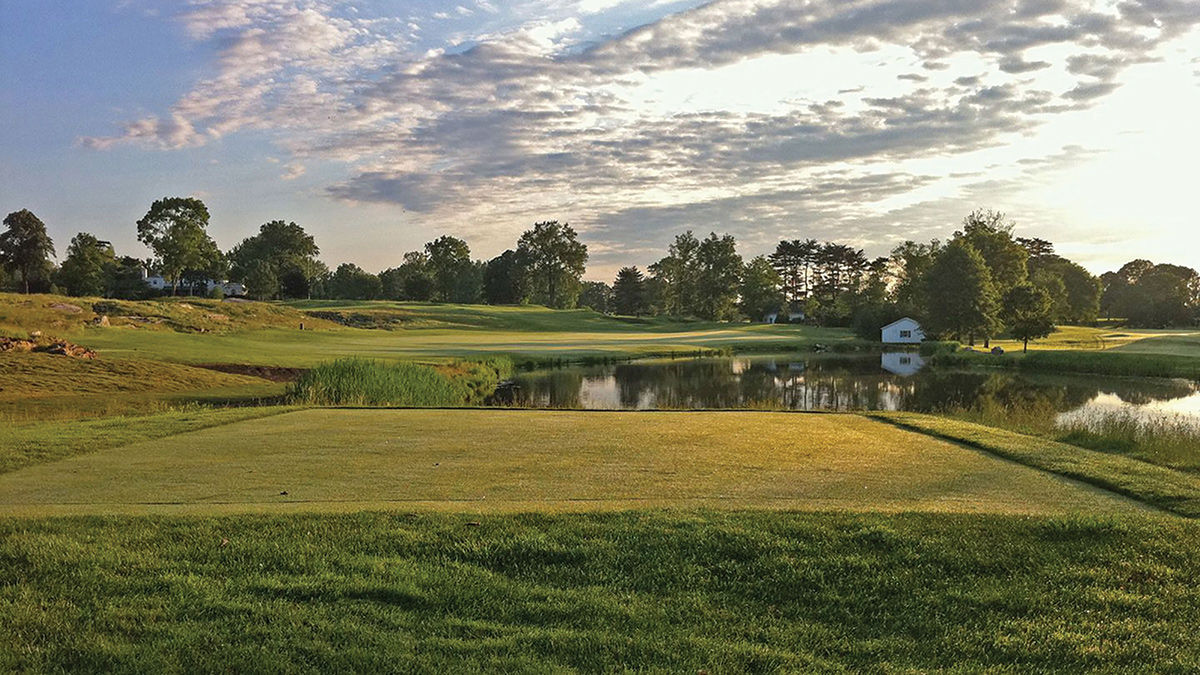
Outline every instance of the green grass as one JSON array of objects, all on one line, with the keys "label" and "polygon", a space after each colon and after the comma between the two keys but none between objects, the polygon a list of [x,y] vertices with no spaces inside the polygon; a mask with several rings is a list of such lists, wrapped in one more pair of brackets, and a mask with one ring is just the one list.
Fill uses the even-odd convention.
[{"label": "green grass", "polygon": [[[1149,338],[1157,339],[1161,332],[1141,329],[1114,329],[1110,327],[1096,327],[1063,325],[1057,326],[1050,336],[1029,342],[1029,351],[1060,350],[1104,350],[1135,345]],[[991,342],[992,346],[1000,346],[1007,351],[1023,351],[1023,342],[1018,340],[998,339]]]},{"label": "green grass", "polygon": [[501,379],[512,371],[511,362],[498,358],[482,362],[455,361],[437,368],[408,362],[388,363],[365,359],[349,358],[321,364],[305,372],[288,388],[288,397],[292,402],[305,405],[366,406],[420,406],[431,407],[459,406],[479,403],[494,390]]},{"label": "green grass", "polygon": [[453,410],[310,409],[132,444],[0,476],[0,507],[12,515],[340,511],[379,508],[488,512],[602,510],[634,508],[822,509],[959,511],[1047,514],[1144,512],[1144,504],[858,415],[746,412],[590,412],[465,409]]},{"label": "green grass", "polygon": [[1033,373],[1080,373],[1118,377],[1142,377],[1200,379],[1200,354],[1166,354],[1112,350],[1098,351],[1046,350],[1027,353],[1011,352],[1001,355],[995,355],[983,352],[969,352],[941,353],[933,356],[933,363],[940,367],[970,367],[1018,369]]},{"label": "green grass", "polygon": [[158,439],[211,427],[274,415],[290,409],[279,407],[244,407],[240,408],[178,410],[150,415],[84,420],[46,422],[34,424],[0,426],[0,475],[37,464]]},{"label": "green grass", "polygon": [[157,672],[598,673],[1192,673],[1200,669],[1200,524],[1178,519],[1055,518],[928,514],[658,513],[476,516],[367,513],[280,517],[2,519],[0,530],[0,671],[139,673]]},{"label": "green grass", "polygon": [[1143,333],[1149,333],[1153,335],[1154,339],[1135,341],[1120,347],[1118,351],[1132,353],[1157,354],[1171,356],[1182,356],[1194,359],[1200,358],[1200,330],[1163,330],[1159,331],[1139,331]]},{"label": "green grass", "polygon": [[914,413],[872,413],[871,417],[888,421],[901,427],[977,447],[1010,460],[1089,483],[1187,517],[1200,517],[1200,476],[1173,470],[1128,457],[1090,450],[1067,444],[963,421]]}]

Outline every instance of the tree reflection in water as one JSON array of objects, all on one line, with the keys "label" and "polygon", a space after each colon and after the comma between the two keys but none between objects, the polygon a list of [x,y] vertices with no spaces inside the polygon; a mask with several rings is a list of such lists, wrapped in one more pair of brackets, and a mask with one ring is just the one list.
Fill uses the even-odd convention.
[{"label": "tree reflection in water", "polygon": [[1055,375],[1037,376],[1008,372],[982,372],[923,368],[908,376],[885,371],[878,356],[797,355],[793,356],[651,360],[603,366],[581,366],[523,373],[514,378],[514,386],[501,389],[489,402],[495,405],[554,408],[638,409],[751,408],[806,410],[898,410],[937,413],[970,411],[1027,417],[1051,423],[1058,413],[1079,409],[1103,394],[1115,396],[1131,407],[1176,399],[1195,398],[1200,415],[1200,388],[1188,381]]}]

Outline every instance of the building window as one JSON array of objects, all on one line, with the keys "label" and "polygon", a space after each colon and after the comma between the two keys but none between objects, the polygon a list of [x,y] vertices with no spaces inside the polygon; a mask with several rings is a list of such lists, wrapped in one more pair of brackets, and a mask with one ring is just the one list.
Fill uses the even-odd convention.
[{"label": "building window", "polygon": [[911,357],[903,356],[905,357],[900,357],[899,361],[900,365],[911,365],[912,361]]},{"label": "building window", "polygon": [[906,331],[900,331],[900,337],[905,338],[910,338],[912,337],[912,333],[911,329]]}]

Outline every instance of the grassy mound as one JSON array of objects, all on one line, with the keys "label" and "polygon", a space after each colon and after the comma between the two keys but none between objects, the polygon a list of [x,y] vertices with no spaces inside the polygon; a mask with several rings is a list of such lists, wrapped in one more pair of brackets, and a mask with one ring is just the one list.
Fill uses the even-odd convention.
[{"label": "grassy mound", "polygon": [[0,293],[0,334],[27,335],[35,331],[56,335],[78,334],[105,315],[111,328],[193,333],[220,333],[268,328],[297,328],[304,322],[306,330],[336,328],[337,324],[309,316],[285,304],[241,301],[221,301],[203,298],[180,297],[141,301],[131,301],[95,298],[82,298],[42,294],[25,295]]},{"label": "grassy mound", "polygon": [[6,672],[205,673],[252,672],[507,673],[587,672],[726,673],[1186,673],[1200,669],[1200,524],[1176,519],[1020,518],[996,516],[715,513],[698,512],[489,517],[368,513],[279,517],[1,519],[0,531],[0,669]]}]

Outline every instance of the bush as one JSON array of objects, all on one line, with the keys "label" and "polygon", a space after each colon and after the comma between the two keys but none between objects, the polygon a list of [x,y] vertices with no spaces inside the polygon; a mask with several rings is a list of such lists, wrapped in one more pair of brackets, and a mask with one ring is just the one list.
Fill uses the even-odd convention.
[{"label": "bush", "polygon": [[925,341],[920,344],[919,353],[923,356],[929,357],[957,353],[961,348],[961,344],[956,341]]}]

